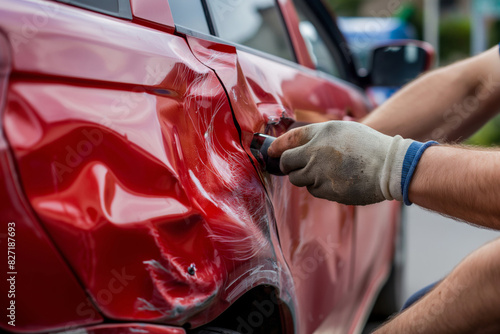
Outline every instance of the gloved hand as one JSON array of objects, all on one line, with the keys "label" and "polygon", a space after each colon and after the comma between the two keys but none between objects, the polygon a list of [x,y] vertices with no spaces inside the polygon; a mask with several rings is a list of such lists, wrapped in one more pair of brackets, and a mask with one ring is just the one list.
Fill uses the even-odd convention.
[{"label": "gloved hand", "polygon": [[[412,204],[407,197],[407,189],[417,163],[424,150],[436,142],[431,142],[424,144],[398,136],[392,137],[385,135],[359,123],[340,121],[333,121],[315,124],[292,130],[275,140],[268,150],[269,157],[281,157],[280,167],[294,185],[301,187],[306,186],[310,193],[314,196],[350,205],[365,205],[393,199],[404,201],[408,205]],[[406,184],[406,195],[404,195]]]}]

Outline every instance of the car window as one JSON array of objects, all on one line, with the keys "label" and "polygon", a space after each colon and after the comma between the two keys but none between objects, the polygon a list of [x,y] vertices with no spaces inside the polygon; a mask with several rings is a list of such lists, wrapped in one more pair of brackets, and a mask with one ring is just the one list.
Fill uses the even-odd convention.
[{"label": "car window", "polygon": [[95,11],[114,16],[130,19],[132,19],[130,4],[129,0],[56,0],[56,1],[77,6]]},{"label": "car window", "polygon": [[280,11],[275,0],[249,0],[223,1],[223,6],[221,0],[206,0],[211,14],[217,36],[228,41],[247,46],[288,60],[295,61],[295,59],[290,40]]},{"label": "car window", "polygon": [[311,57],[317,69],[321,71],[340,78],[342,75],[334,55],[332,51],[334,50],[334,46],[327,44],[328,39],[327,35],[322,26],[310,11],[304,5],[297,1],[296,7],[300,22],[299,25],[300,31],[303,37]]},{"label": "car window", "polygon": [[204,33],[208,35],[210,32],[206,16],[204,7],[201,0],[169,0],[170,7],[175,24],[195,31]]}]

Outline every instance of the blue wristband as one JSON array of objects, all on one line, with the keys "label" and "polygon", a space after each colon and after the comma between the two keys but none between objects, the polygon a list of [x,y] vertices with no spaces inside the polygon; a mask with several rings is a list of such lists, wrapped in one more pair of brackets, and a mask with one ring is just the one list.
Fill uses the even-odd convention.
[{"label": "blue wristband", "polygon": [[412,205],[412,203],[409,199],[409,186],[418,163],[425,150],[429,147],[435,145],[440,145],[436,141],[431,141],[424,143],[419,142],[415,141],[410,146],[407,151],[403,162],[401,182],[401,186],[403,197],[404,203],[408,206]]}]

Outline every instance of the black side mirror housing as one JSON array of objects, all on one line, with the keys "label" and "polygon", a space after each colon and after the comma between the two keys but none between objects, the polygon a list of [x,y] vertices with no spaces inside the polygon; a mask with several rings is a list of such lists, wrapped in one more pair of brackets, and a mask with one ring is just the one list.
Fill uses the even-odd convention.
[{"label": "black side mirror housing", "polygon": [[434,48],[429,44],[424,42],[411,40],[402,40],[400,41],[394,41],[381,45],[376,46],[372,51],[371,62],[371,67],[367,79],[369,87],[370,86],[401,87],[417,77],[417,76],[431,68],[434,57]]}]

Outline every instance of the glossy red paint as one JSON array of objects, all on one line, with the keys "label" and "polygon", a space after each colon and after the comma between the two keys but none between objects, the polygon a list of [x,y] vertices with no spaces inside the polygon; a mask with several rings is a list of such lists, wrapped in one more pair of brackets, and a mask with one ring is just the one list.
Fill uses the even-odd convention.
[{"label": "glossy red paint", "polygon": [[130,0],[131,8],[134,20],[136,20],[140,23],[143,23],[147,25],[151,25],[154,27],[167,28],[167,32],[173,32],[175,28],[173,19],[168,2],[168,0],[150,0],[146,1],[140,0]]},{"label": "glossy red paint", "polygon": [[283,18],[285,22],[290,38],[292,44],[294,48],[296,57],[298,63],[311,69],[316,69],[313,62],[308,51],[306,44],[300,32],[299,27],[299,19],[296,11],[291,1],[283,0],[279,0],[278,3],[283,14]]},{"label": "glossy red paint", "polygon": [[[59,15],[50,21],[51,28],[39,33],[35,42],[20,45],[10,83],[4,117],[4,129],[14,152],[27,198],[48,232],[101,312],[110,319],[142,321],[151,320],[178,325],[188,322],[194,327],[208,322],[249,289],[262,283],[287,287],[286,265],[276,261],[269,229],[273,223],[270,219],[264,190],[248,157],[239,144],[239,138],[225,93],[215,75],[193,57],[184,39],[135,26],[66,6],[60,6]],[[16,32],[19,14],[35,10],[30,2],[6,3],[2,9],[10,19],[3,23],[4,30]],[[91,28],[105,25],[107,34],[115,37],[95,48],[95,41],[102,38],[102,31]],[[190,275],[187,270],[193,263],[196,267],[196,275]],[[70,24],[77,15],[80,25]],[[37,77],[26,77],[25,73],[37,73]]]},{"label": "glossy red paint", "polygon": [[[0,244],[2,251],[8,261],[0,274],[0,289],[5,293],[0,300],[0,306],[2,310],[7,310],[1,320],[0,327],[4,330],[14,329],[13,324],[20,327],[22,331],[41,331],[56,328],[60,329],[86,325],[102,321],[98,314],[94,319],[88,319],[85,312],[97,312],[89,302],[83,290],[43,230],[25,199],[24,194],[19,182],[10,150],[2,134],[0,138],[0,182],[2,231]],[[0,105],[4,106],[11,64],[9,43],[2,33],[0,35]]]},{"label": "glossy red paint", "polygon": [[168,326],[163,326],[147,324],[126,324],[122,325],[118,324],[114,324],[110,325],[102,325],[89,327],[85,328],[86,334],[135,334],[139,333],[148,334],[186,334],[185,330],[181,328],[176,328]]},{"label": "glossy red paint", "polygon": [[[7,259],[8,249],[16,264],[11,268],[5,268],[0,275],[1,280],[0,287],[4,293],[0,303],[0,307],[4,310],[8,310],[1,319],[0,326],[3,330],[38,331],[72,328],[101,322],[102,318],[94,307],[58,252],[33,214],[29,205],[24,199],[24,194],[16,180],[15,171],[6,142],[2,137],[0,141],[0,152],[1,172],[0,191],[2,195],[2,209],[1,218],[4,222],[1,243],[1,248]],[[15,232],[11,238],[7,231]],[[5,317],[12,314],[13,318]],[[9,322],[17,326],[12,327]]]},{"label": "glossy red paint", "polygon": [[[108,321],[149,322],[174,326],[202,326],[217,317],[244,294],[256,286],[268,285],[277,289],[286,309],[296,316],[283,324],[285,332],[310,333],[314,331],[351,333],[360,326],[377,289],[388,272],[398,207],[391,202],[365,208],[347,207],[311,197],[305,190],[294,187],[284,178],[272,177],[259,170],[248,149],[254,132],[278,135],[287,130],[291,120],[311,122],[320,120],[361,118],[369,109],[362,91],[342,81],[321,76],[310,68],[312,63],[299,36],[297,19],[290,1],[279,1],[301,65],[235,49],[231,46],[194,37],[171,34],[171,15],[165,1],[157,0],[151,8],[132,0],[133,23],[50,1],[4,0],[0,5],[1,20],[0,27],[10,41],[13,56],[12,73],[4,96],[6,103],[1,122],[13,158],[10,165],[2,165],[5,185],[1,194],[24,205],[12,219],[2,203],[1,224],[15,218],[24,239],[33,234],[32,248],[19,246],[20,259],[29,267],[19,284],[24,287],[32,276],[38,283],[20,291],[16,298],[28,306],[19,308],[16,329],[8,327],[2,318],[2,327],[17,331],[51,331],[73,325],[82,326]],[[139,329],[154,333],[185,333],[167,326],[103,324],[86,330],[94,333],[133,332]],[[50,18],[28,38],[20,22],[43,13]],[[48,292],[62,286],[66,294],[60,294],[53,307],[47,308]],[[58,274],[57,280],[47,281],[46,268]],[[11,161],[5,144],[1,162]],[[21,183],[14,192],[12,184],[18,176]],[[41,259],[33,260],[33,250]]]},{"label": "glossy red paint", "polygon": [[[261,176],[270,192],[277,221],[283,254],[292,272],[297,303],[296,308],[300,333],[311,333],[326,322],[326,329],[348,333],[354,323],[359,324],[365,319],[356,319],[356,310],[361,309],[366,310],[378,287],[389,269],[387,265],[392,249],[393,228],[396,221],[392,215],[394,206],[386,202],[373,207],[370,211],[359,209],[362,213],[371,211],[374,217],[364,216],[364,221],[379,220],[374,225],[378,232],[386,236],[374,239],[368,234],[361,234],[361,238],[355,233],[354,214],[356,209],[312,197],[304,188],[299,189],[290,185],[286,178],[273,177],[261,172]],[[276,136],[282,134],[287,128],[279,126],[281,117],[303,121],[347,118],[347,112],[360,118],[367,113],[362,93],[338,81],[319,78],[307,69],[283,64],[221,44],[187,36],[187,40],[197,58],[216,72],[226,88],[238,123],[241,129],[243,146],[248,149],[254,132],[263,132]],[[373,269],[370,260],[374,260],[374,254],[382,264]],[[373,288],[352,283],[364,280],[369,284],[373,284]],[[379,253],[373,253],[369,246],[379,247]]]}]

